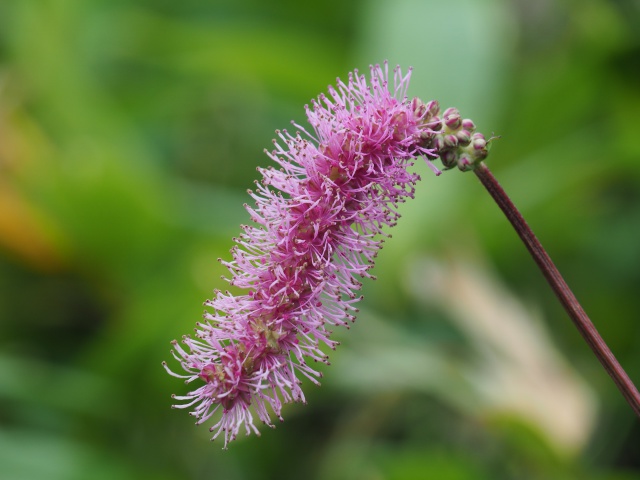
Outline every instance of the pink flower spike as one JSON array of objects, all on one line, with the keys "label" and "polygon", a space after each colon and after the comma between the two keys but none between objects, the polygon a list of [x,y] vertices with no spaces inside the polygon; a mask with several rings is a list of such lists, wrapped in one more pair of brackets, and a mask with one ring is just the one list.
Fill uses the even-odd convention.
[{"label": "pink flower spike", "polygon": [[255,206],[246,206],[254,225],[243,226],[229,261],[220,261],[230,270],[229,284],[247,291],[244,296],[216,290],[213,298],[205,303],[212,310],[205,314],[205,322],[197,324],[195,338],[184,336],[182,348],[175,341],[173,354],[186,374],[169,373],[199,386],[186,395],[173,398],[182,403],[175,408],[190,408],[199,425],[216,415],[212,439],[224,436],[224,449],[244,427],[245,434],[259,433],[254,423],[255,418],[273,427],[269,411],[281,420],[282,404],[305,401],[300,378],[307,378],[318,385],[321,375],[308,362],[329,362],[322,346],[334,349],[338,343],[330,339],[330,328],[336,325],[348,326],[354,320],[355,304],[363,298],[356,293],[361,288],[360,277],[369,277],[386,228],[398,222],[397,205],[413,197],[418,175],[408,171],[416,157],[423,156],[436,175],[441,172],[428,160],[438,155],[430,146],[437,132],[437,104],[406,98],[411,71],[404,75],[398,66],[393,71],[393,86],[389,85],[388,64],[371,66],[369,80],[355,70],[345,83],[338,78],[336,85],[305,108],[310,130],[294,124],[300,133],[278,132],[274,150],[266,153],[278,166],[258,170],[263,178],[250,193]]}]

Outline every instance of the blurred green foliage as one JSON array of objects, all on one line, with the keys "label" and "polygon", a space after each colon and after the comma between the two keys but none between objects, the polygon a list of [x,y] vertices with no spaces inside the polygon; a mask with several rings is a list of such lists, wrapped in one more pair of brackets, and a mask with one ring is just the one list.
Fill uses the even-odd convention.
[{"label": "blurred green foliage", "polygon": [[[573,0],[529,2],[519,0],[391,1],[195,0],[6,0],[0,3],[0,479],[389,479],[631,479],[640,476],[640,425],[559,307],[509,227],[472,176],[452,172],[435,179],[422,164],[424,181],[375,267],[379,281],[366,283],[362,314],[334,356],[321,390],[307,385],[309,405],[285,408],[286,424],[257,438],[240,439],[225,453],[183,412],[170,411],[171,393],[185,391],[159,364],[169,357],[169,340],[190,332],[212,290],[223,285],[217,257],[225,257],[246,216],[242,205],[276,129],[304,120],[303,105],[352,69],[385,60],[415,67],[410,94],[456,106],[486,133],[499,134],[488,162],[550,252],[630,376],[640,383],[640,326],[636,323],[640,272],[640,6],[636,0]],[[515,311],[528,318],[516,327],[532,334],[506,338],[512,315],[495,313],[496,327],[479,329],[464,319],[471,300],[442,289],[454,271],[462,272],[453,290],[473,277],[463,265],[474,265],[488,286],[481,304],[492,312]],[[531,350],[533,368],[517,355]],[[537,363],[549,365],[542,376],[534,370]],[[532,400],[526,392],[544,392]]]}]

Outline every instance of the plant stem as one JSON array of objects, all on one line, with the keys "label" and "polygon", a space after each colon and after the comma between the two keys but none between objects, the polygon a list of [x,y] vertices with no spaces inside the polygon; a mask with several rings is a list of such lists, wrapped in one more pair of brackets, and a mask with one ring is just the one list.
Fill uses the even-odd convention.
[{"label": "plant stem", "polygon": [[478,178],[499,206],[510,222],[527,248],[549,284],[581,334],[593,352],[616,384],[618,388],[638,417],[640,417],[640,393],[619,363],[599,333],[562,277],[560,273],[522,216],[488,168],[484,163],[480,163],[474,170]]}]

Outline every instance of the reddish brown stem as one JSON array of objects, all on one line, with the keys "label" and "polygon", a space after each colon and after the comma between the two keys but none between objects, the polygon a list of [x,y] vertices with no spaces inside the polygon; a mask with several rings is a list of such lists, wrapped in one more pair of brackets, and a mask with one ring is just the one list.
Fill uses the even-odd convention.
[{"label": "reddish brown stem", "polygon": [[481,182],[502,210],[531,254],[549,284],[579,331],[638,417],[640,417],[640,393],[606,344],[566,283],[558,270],[518,210],[485,164],[481,163],[474,171]]}]

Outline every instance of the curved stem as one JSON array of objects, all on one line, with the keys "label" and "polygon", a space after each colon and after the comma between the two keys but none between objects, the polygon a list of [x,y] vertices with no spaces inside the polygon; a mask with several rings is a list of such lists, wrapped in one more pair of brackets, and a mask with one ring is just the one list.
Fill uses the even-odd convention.
[{"label": "curved stem", "polygon": [[499,206],[514,228],[529,251],[548,282],[580,333],[612,379],[638,417],[640,417],[640,393],[619,363],[599,333],[562,277],[560,273],[522,216],[488,168],[484,163],[480,163],[474,170],[475,174]]}]

